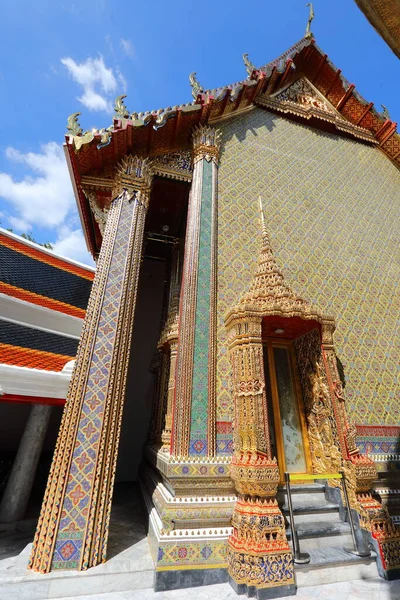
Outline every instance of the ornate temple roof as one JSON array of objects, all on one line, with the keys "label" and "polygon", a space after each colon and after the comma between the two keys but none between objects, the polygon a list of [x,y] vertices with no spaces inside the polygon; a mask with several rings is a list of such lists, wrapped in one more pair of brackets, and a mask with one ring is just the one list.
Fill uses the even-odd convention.
[{"label": "ornate temple roof", "polygon": [[24,301],[80,318],[84,317],[94,275],[93,269],[61,257],[50,251],[3,230],[0,234],[0,293],[17,298]]},{"label": "ornate temple roof", "polygon": [[195,98],[192,103],[141,113],[129,113],[121,95],[116,102],[114,119],[111,126],[105,129],[82,132],[77,121],[78,112],[70,117],[65,149],[88,247],[94,254],[98,253],[101,237],[82,188],[96,190],[98,206],[103,207],[111,200],[112,177],[115,166],[127,152],[152,157],[189,148],[193,127],[199,124],[215,124],[234,115],[239,115],[254,105],[324,130],[378,146],[396,166],[400,168],[400,137],[387,111],[379,112],[357,92],[354,85],[348,82],[315,42],[311,35],[302,39],[273,61],[257,69],[245,56],[245,61],[248,77],[241,81],[211,90],[203,90],[192,73],[191,78]]},{"label": "ornate temple roof", "polygon": [[94,275],[93,269],[59,256],[52,252],[5,230],[0,230],[0,364],[57,372],[62,371],[65,365],[75,357],[82,320],[84,318]]}]

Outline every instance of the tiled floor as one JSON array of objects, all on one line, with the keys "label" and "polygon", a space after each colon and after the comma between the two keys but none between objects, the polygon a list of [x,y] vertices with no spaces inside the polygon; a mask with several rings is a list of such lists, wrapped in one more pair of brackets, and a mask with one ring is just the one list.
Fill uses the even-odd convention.
[{"label": "tiled floor", "polygon": [[[27,571],[26,567],[29,556],[29,546],[21,551],[32,536],[34,526],[30,523],[26,524],[25,530],[18,532],[4,532],[0,537],[0,600],[41,600],[45,599],[84,600],[235,600],[241,598],[245,600],[245,596],[238,597],[230,586],[226,584],[156,593],[152,589],[153,567],[146,538],[141,502],[138,492],[122,485],[116,492],[110,530],[109,549],[109,560],[104,564],[82,573],[66,572],[61,577],[59,572],[53,572],[46,576]],[[388,583],[379,578],[374,578],[368,570],[369,578],[336,583],[298,588],[297,598],[304,600],[400,600],[400,581]],[[307,574],[306,584],[311,582],[311,574]],[[130,589],[131,591],[111,591],[115,589]],[[65,593],[70,594],[66,599]]]},{"label": "tiled floor", "polygon": [[[284,597],[290,599],[298,598],[304,600],[400,600],[400,581],[386,582],[379,578],[330,584],[320,586],[299,588],[297,596]],[[63,600],[237,600],[241,598],[245,600],[246,596],[237,596],[227,583],[206,587],[155,593],[151,590],[142,590],[104,594],[93,596],[76,596],[72,598],[67,598]]]}]

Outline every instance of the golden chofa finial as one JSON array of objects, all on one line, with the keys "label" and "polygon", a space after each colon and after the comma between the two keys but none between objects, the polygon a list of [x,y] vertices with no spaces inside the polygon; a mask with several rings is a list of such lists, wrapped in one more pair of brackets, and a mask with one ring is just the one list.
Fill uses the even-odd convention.
[{"label": "golden chofa finial", "polygon": [[312,32],[311,31],[311,23],[314,18],[314,13],[313,4],[311,3],[307,3],[306,6],[308,6],[310,10],[309,12],[309,16],[306,28],[305,37],[306,38],[310,39],[314,37]]},{"label": "golden chofa finial", "polygon": [[116,97],[115,101],[114,108],[115,115],[119,118],[128,119],[129,117],[129,112],[126,107],[124,103],[124,100],[127,96],[123,94]]},{"label": "golden chofa finial", "polygon": [[381,105],[383,110],[381,114],[385,119],[390,120],[390,114],[386,106],[382,104]]},{"label": "golden chofa finial", "polygon": [[248,77],[250,77],[251,76],[253,71],[256,70],[256,66],[250,61],[248,57],[248,53],[244,53],[242,56],[246,69]]},{"label": "golden chofa finial", "polygon": [[196,100],[198,95],[204,92],[204,88],[202,87],[198,81],[196,76],[196,72],[192,72],[189,76],[189,79],[192,90],[192,97]]},{"label": "golden chofa finial", "polygon": [[78,136],[82,135],[83,132],[78,120],[78,117],[82,114],[79,112],[77,112],[72,114],[68,117],[67,128],[67,134],[70,135],[74,136]]}]

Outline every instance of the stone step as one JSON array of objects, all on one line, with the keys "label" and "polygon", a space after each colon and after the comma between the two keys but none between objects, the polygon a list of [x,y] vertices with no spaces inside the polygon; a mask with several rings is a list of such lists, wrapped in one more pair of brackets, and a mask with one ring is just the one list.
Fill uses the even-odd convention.
[{"label": "stone step", "polygon": [[[325,484],[319,483],[311,483],[307,484],[291,484],[291,493],[294,494],[323,493],[325,492]],[[286,485],[283,485],[278,488],[278,493],[281,492],[286,495],[287,492]]]},{"label": "stone step", "polygon": [[[341,521],[329,522],[323,522],[316,521],[312,522],[296,524],[296,528],[298,535],[301,551],[309,551],[315,548],[324,548],[332,545],[344,547],[352,545],[352,538],[349,524]],[[287,538],[291,541],[292,537],[290,526],[286,531]]]},{"label": "stone step", "polygon": [[309,551],[310,557],[310,563],[303,565],[295,565],[296,579],[298,587],[311,586],[356,579],[365,579],[379,576],[376,565],[376,555],[372,552],[371,557],[363,558],[353,555],[344,551],[342,547],[334,546],[330,546],[323,548],[314,548]]},{"label": "stone step", "polygon": [[[322,502],[311,502],[298,503],[292,502],[294,515],[299,515],[321,513],[334,513],[338,514],[339,508],[336,504],[326,501]],[[281,508],[283,515],[289,515],[289,510],[288,505],[284,504]]]},{"label": "stone step", "polygon": [[[295,521],[296,528],[299,539],[333,536],[339,536],[345,534],[350,534],[350,526],[347,522],[337,521],[339,522],[325,523],[316,521],[316,522],[301,523],[297,525]],[[288,539],[291,539],[291,530],[289,526],[286,532]]]}]

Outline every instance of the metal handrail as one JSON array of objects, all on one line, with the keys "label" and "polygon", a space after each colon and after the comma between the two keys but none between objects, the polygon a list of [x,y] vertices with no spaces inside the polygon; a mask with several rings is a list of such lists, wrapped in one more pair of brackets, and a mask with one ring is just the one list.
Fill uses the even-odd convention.
[{"label": "metal handrail", "polygon": [[310,562],[310,554],[306,553],[301,553],[297,531],[295,527],[291,495],[290,480],[290,474],[286,472],[285,474],[286,488],[288,501],[290,522],[292,535],[293,553],[293,557],[294,563],[299,564],[306,564]]},{"label": "metal handrail", "polygon": [[354,548],[343,548],[347,552],[362,557],[367,557],[371,555],[371,551],[359,550],[355,530],[355,526],[347,491],[346,480],[344,470],[337,473],[315,474],[295,474],[285,473],[285,480],[287,488],[287,492],[290,522],[292,534],[293,552],[293,559],[296,564],[306,564],[310,562],[310,554],[300,552],[300,546],[297,531],[295,527],[291,493],[290,480],[295,481],[309,481],[319,479],[340,479],[346,505],[353,544]]},{"label": "metal handrail", "polygon": [[355,527],[353,517],[351,510],[347,489],[345,475],[344,471],[341,471],[340,473],[342,477],[342,486],[346,503],[347,510],[349,519],[352,538],[354,548],[344,548],[345,551],[360,557],[367,557],[371,555],[371,552],[368,550],[359,550],[355,533]]}]

